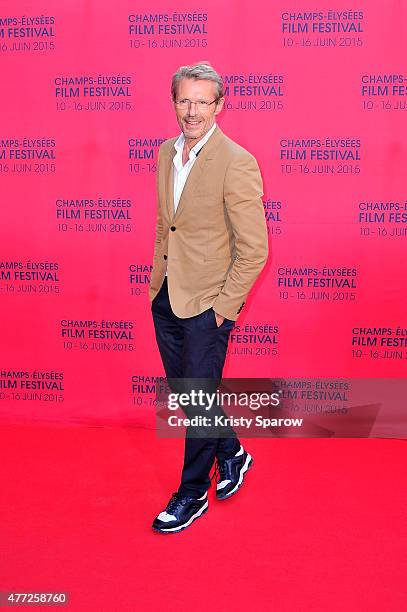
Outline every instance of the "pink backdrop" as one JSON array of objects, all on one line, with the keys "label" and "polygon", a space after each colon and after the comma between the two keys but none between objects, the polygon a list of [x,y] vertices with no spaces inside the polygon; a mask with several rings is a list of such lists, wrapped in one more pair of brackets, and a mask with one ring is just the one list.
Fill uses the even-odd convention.
[{"label": "pink backdrop", "polygon": [[0,3],[1,117],[0,155],[1,227],[0,290],[2,309],[0,328],[1,345],[0,418],[7,422],[42,421],[153,424],[155,383],[164,373],[156,346],[147,291],[152,259],[155,219],[155,160],[160,141],[179,133],[169,97],[171,75],[179,65],[209,59],[227,82],[227,104],[218,121],[223,131],[257,156],[265,184],[264,206],[269,228],[271,255],[232,333],[225,377],[405,377],[407,361],[406,272],[407,196],[405,187],[407,85],[405,8],[401,2],[256,1],[150,2],[145,1],[23,0]]}]

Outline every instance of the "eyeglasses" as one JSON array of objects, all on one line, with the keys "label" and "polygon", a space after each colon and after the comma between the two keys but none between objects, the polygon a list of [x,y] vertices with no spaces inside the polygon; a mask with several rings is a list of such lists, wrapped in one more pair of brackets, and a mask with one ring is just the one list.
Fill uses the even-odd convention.
[{"label": "eyeglasses", "polygon": [[174,104],[178,107],[176,108],[184,109],[189,108],[190,105],[195,104],[198,109],[203,111],[208,109],[211,105],[219,100],[219,98],[217,98],[211,102],[207,102],[203,100],[196,101],[192,101],[188,99],[183,99],[176,101],[174,101]]}]

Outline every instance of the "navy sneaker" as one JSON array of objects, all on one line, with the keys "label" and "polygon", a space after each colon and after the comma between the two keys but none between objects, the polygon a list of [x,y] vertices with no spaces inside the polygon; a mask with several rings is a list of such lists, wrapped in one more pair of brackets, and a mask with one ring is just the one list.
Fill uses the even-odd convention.
[{"label": "navy sneaker", "polygon": [[217,457],[214,473],[212,477],[216,476],[217,487],[216,488],[216,497],[219,501],[225,499],[236,493],[243,483],[244,476],[253,463],[253,459],[249,453],[240,445],[240,448],[235,455],[230,458],[219,460]]},{"label": "navy sneaker", "polygon": [[196,519],[203,515],[208,510],[208,496],[207,492],[201,497],[197,499],[196,497],[181,495],[178,492],[174,492],[167,506],[155,519],[152,525],[153,530],[162,533],[173,533],[178,532],[188,527]]}]

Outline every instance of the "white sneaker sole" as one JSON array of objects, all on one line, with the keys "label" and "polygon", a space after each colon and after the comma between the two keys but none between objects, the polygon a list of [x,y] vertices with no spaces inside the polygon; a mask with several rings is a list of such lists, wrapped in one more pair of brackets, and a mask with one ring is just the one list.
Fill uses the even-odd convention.
[{"label": "white sneaker sole", "polygon": [[188,521],[182,525],[172,528],[160,528],[152,527],[153,530],[158,533],[175,533],[180,531],[186,528],[196,519],[203,515],[207,511],[208,507],[208,502],[207,500],[199,511],[190,517]]}]

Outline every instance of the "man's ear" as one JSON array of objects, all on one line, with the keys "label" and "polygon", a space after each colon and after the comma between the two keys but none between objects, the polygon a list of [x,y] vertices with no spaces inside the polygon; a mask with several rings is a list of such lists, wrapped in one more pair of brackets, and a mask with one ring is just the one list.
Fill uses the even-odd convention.
[{"label": "man's ear", "polygon": [[225,100],[225,98],[223,97],[219,99],[216,105],[216,106],[215,110],[214,115],[216,115],[220,113],[223,107]]}]

